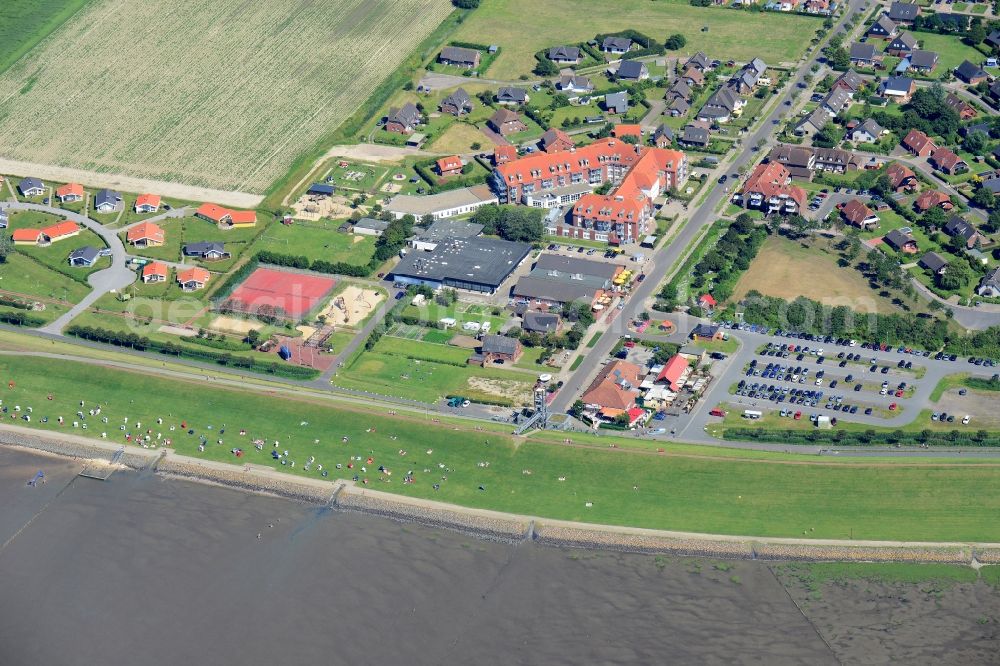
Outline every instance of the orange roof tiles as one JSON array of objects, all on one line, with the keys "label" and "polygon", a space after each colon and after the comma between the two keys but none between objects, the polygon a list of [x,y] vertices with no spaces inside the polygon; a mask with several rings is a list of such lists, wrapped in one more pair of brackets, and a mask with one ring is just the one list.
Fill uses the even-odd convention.
[{"label": "orange roof tiles", "polygon": [[56,189],[56,195],[62,200],[68,196],[76,196],[82,198],[84,195],[84,189],[82,185],[77,183],[68,183]]},{"label": "orange roof tiles", "polygon": [[679,355],[673,355],[667,362],[657,377],[657,381],[665,381],[673,392],[679,391],[681,387],[680,380],[687,370],[689,366],[688,360]]},{"label": "orange roof tiles", "polygon": [[165,235],[163,229],[154,223],[148,222],[143,222],[130,229],[127,233],[127,241],[133,243],[142,240],[150,240],[160,243],[164,242]]},{"label": "orange roof tiles", "polygon": [[160,205],[161,201],[160,195],[154,194],[142,194],[137,197],[136,204],[137,207],[149,205],[157,209]]},{"label": "orange roof tiles", "polygon": [[441,173],[458,169],[458,170],[462,169],[463,165],[460,157],[454,155],[441,158],[437,160],[437,167]]},{"label": "orange roof tiles", "polygon": [[214,221],[219,222],[231,212],[226,208],[213,203],[204,203],[197,209],[196,214],[207,218]]},{"label": "orange roof tiles", "polygon": [[37,242],[42,235],[42,230],[37,228],[20,228],[13,231],[11,235],[13,242]]},{"label": "orange roof tiles", "polygon": [[640,124],[616,124],[612,131],[613,136],[620,138],[626,136],[633,136],[641,138],[642,133]]},{"label": "orange roof tiles", "polygon": [[177,278],[180,283],[195,282],[203,284],[209,280],[210,274],[208,270],[198,267],[192,267],[177,274]]},{"label": "orange roof tiles", "polygon": [[54,240],[77,233],[82,229],[75,223],[71,221],[65,220],[58,223],[42,229],[42,232],[51,239]]},{"label": "orange roof tiles", "polygon": [[769,162],[760,164],[756,167],[744,184],[741,193],[759,193],[765,197],[782,196],[789,197],[796,201],[800,206],[805,202],[806,192],[802,188],[790,184],[791,174],[780,162]]},{"label": "orange roof tiles", "polygon": [[229,210],[229,214],[232,224],[236,225],[245,224],[254,224],[257,220],[255,211],[249,210]]},{"label": "orange roof tiles", "polygon": [[157,276],[161,277],[165,280],[168,275],[169,269],[166,264],[159,262],[152,262],[143,266],[142,275],[144,279],[148,277]]}]

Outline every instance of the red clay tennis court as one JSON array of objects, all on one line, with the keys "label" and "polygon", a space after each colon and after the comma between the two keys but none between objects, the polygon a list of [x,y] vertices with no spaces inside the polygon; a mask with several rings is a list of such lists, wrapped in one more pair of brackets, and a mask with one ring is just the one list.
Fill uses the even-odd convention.
[{"label": "red clay tennis court", "polygon": [[287,316],[298,319],[313,310],[330,292],[336,283],[334,279],[262,268],[258,268],[241,284],[234,290],[229,299],[230,305],[246,312],[254,312],[264,305],[280,308]]}]

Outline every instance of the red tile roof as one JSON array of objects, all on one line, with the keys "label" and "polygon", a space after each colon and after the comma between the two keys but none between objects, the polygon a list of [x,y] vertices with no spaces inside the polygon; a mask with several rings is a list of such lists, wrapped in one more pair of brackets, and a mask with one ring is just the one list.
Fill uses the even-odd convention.
[{"label": "red tile roof", "polygon": [[210,273],[205,269],[198,267],[192,267],[181,272],[177,276],[178,282],[182,283],[193,282],[197,282],[202,284],[207,283],[210,277]]},{"label": "red tile roof", "polygon": [[657,377],[657,381],[665,381],[672,391],[679,391],[681,387],[680,380],[689,367],[688,361],[680,355],[675,355],[669,359]]},{"label": "red tile roof", "polygon": [[716,299],[710,294],[702,294],[699,299],[699,303],[705,306],[714,308],[717,304]]},{"label": "red tile roof", "polygon": [[229,214],[232,224],[236,225],[243,224],[255,224],[257,220],[255,211],[249,210],[229,210]]},{"label": "red tile roof", "polygon": [[11,235],[13,242],[37,242],[42,235],[42,230],[37,228],[20,228],[13,231]]},{"label": "red tile roof", "polygon": [[216,222],[219,222],[232,211],[226,208],[213,203],[204,203],[197,209],[196,214],[207,218]]},{"label": "red tile roof", "polygon": [[130,244],[142,240],[153,241],[159,243],[163,243],[165,238],[165,234],[162,228],[154,223],[148,222],[143,222],[130,229],[127,233],[127,240]]},{"label": "red tile roof", "polygon": [[897,189],[908,179],[915,179],[915,174],[910,168],[903,164],[899,163],[893,163],[888,168],[886,172],[890,180],[893,189]]},{"label": "red tile roof", "polygon": [[460,157],[456,156],[447,156],[437,160],[437,166],[440,173],[442,173],[453,170],[458,169],[458,170],[462,169],[462,162]]},{"label": "red tile roof", "polygon": [[781,197],[789,197],[798,203],[799,207],[803,206],[806,198],[806,192],[801,188],[790,183],[791,177],[790,173],[780,162],[770,162],[760,164],[756,167],[744,184],[742,190],[742,194],[758,193],[767,198],[776,196]]},{"label": "red tile roof", "polygon": [[159,276],[165,279],[168,275],[169,269],[166,264],[159,262],[152,262],[147,264],[143,267],[142,274],[143,278],[154,276]]},{"label": "red tile roof", "polygon": [[921,131],[916,129],[912,129],[903,140],[903,146],[915,153],[921,153],[929,146],[932,151],[936,147],[932,140],[926,134]]},{"label": "red tile roof", "polygon": [[935,190],[927,190],[915,199],[915,206],[921,211],[925,211],[933,207],[946,204],[951,208],[951,201],[949,196],[942,192]]},{"label": "red tile roof", "polygon": [[642,137],[641,125],[637,124],[616,124],[612,131],[613,136],[620,138],[627,136],[634,136],[638,138]]},{"label": "red tile roof", "polygon": [[940,169],[948,171],[953,171],[958,164],[964,162],[961,157],[947,147],[936,148],[930,157],[931,161]]},{"label": "red tile roof", "polygon": [[[642,381],[643,371],[639,366],[625,361],[616,360],[603,368],[589,388],[580,399],[586,404],[595,404],[605,408],[624,410],[632,407],[638,395],[637,387]],[[628,382],[633,388],[625,389],[621,384],[622,380]]]},{"label": "red tile roof", "polygon": [[841,213],[845,220],[855,226],[861,227],[866,219],[873,215],[873,211],[858,199],[855,198],[845,203],[841,208]]},{"label": "red tile roof", "polygon": [[51,239],[54,240],[77,233],[81,228],[75,223],[71,221],[65,220],[58,223],[42,229],[42,232]]},{"label": "red tile roof", "polygon": [[160,206],[161,200],[160,194],[142,194],[137,197],[136,204],[137,207],[141,206],[148,205],[158,208]]},{"label": "red tile roof", "polygon": [[60,199],[70,195],[75,195],[82,198],[84,195],[84,190],[83,186],[77,183],[68,183],[56,189],[56,194]]}]

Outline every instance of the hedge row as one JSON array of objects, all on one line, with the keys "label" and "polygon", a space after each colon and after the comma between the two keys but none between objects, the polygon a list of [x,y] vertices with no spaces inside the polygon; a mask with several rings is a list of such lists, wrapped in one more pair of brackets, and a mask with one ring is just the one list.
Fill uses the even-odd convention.
[{"label": "hedge row", "polygon": [[190,349],[173,342],[160,342],[137,334],[94,327],[72,325],[65,330],[67,334],[87,340],[143,351],[152,351],[177,357],[211,362],[226,367],[239,368],[255,372],[299,379],[313,379],[319,375],[318,370],[271,361],[263,362],[250,357],[238,356],[206,350]]},{"label": "hedge row", "polygon": [[933,446],[964,446],[995,447],[1000,446],[1000,433],[993,433],[982,430],[972,432],[953,430],[945,432],[925,430],[920,432],[905,432],[900,430],[886,431],[867,430],[863,431],[831,430],[779,430],[748,428],[726,428],[723,437],[727,440],[734,440],[768,442],[797,445],[829,444],[839,446],[870,446],[926,444]]}]

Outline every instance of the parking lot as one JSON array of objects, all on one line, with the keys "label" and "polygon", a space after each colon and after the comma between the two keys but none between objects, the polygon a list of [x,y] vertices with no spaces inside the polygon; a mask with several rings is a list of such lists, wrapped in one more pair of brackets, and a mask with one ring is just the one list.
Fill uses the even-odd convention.
[{"label": "parking lot", "polygon": [[[716,419],[707,412],[717,405],[724,404],[727,410],[773,412],[791,419],[822,415],[835,419],[884,427],[900,427],[923,417],[929,423],[940,407],[931,402],[930,395],[945,376],[961,373],[989,378],[999,371],[995,361],[988,359],[968,359],[903,347],[782,332],[744,325],[743,330],[731,327],[728,334],[741,342],[741,349],[717,365],[717,377],[698,409],[670,425],[684,439],[707,441],[711,439],[704,431],[705,426]],[[967,413],[975,424],[974,404],[970,404],[967,412],[950,405],[945,420],[959,428]]]}]

